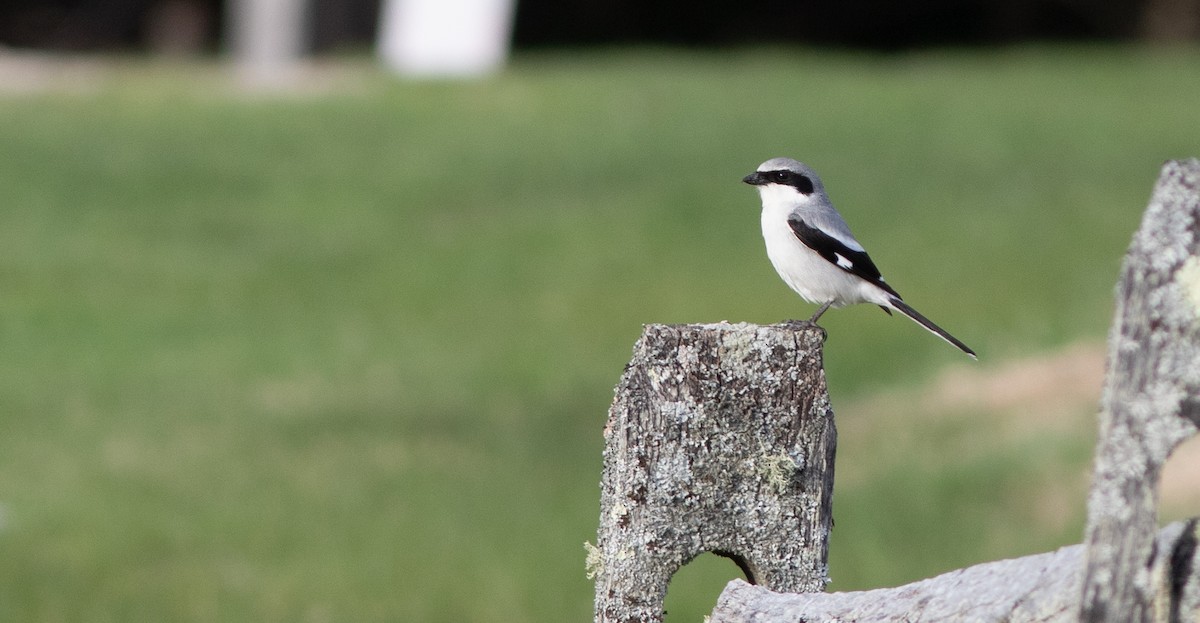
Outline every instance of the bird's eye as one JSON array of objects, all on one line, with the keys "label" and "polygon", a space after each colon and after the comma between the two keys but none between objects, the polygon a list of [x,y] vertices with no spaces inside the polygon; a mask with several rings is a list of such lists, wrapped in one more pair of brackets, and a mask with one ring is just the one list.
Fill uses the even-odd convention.
[{"label": "bird's eye", "polygon": [[786,171],[776,171],[772,173],[773,179],[778,182],[782,183],[786,183],[789,178],[789,173]]}]

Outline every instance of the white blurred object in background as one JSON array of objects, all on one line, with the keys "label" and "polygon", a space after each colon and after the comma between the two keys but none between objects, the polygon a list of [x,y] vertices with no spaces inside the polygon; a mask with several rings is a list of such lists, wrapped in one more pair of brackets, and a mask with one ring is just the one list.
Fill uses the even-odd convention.
[{"label": "white blurred object in background", "polygon": [[507,59],[513,20],[515,0],[385,0],[383,4],[377,45],[380,58],[390,69],[405,75],[470,77],[491,73],[501,68]]}]

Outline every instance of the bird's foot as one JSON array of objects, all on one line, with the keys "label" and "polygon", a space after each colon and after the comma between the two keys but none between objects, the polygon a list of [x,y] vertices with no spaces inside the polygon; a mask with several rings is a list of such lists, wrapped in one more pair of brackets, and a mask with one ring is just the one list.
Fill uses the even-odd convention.
[{"label": "bird's foot", "polygon": [[794,319],[781,321],[780,325],[794,331],[801,331],[815,328],[821,332],[823,341],[827,336],[826,330],[811,319],[800,320]]},{"label": "bird's foot", "polygon": [[780,322],[781,325],[787,328],[795,330],[799,330],[813,326],[819,326],[815,323],[808,319],[801,320],[799,319],[788,319]]}]

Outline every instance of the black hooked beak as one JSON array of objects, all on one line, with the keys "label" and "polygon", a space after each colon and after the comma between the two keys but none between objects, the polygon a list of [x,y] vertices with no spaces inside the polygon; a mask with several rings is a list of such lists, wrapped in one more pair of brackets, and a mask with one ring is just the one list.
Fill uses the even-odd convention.
[{"label": "black hooked beak", "polygon": [[769,182],[761,172],[756,171],[746,176],[742,180],[744,183],[752,185],[763,185]]}]

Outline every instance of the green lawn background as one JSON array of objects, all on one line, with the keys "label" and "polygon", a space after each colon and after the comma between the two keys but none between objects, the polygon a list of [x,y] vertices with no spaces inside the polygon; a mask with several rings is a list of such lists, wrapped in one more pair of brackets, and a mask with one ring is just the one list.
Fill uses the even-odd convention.
[{"label": "green lawn background", "polygon": [[[1200,51],[1095,47],[876,56],[782,49],[693,52],[645,49],[525,54],[499,77],[471,82],[391,80],[351,58],[323,89],[287,94],[243,93],[213,67],[115,60],[91,88],[0,96],[0,619],[15,621],[564,621],[590,618],[591,587],[584,575],[582,542],[595,538],[602,426],[611,393],[643,322],[776,321],[812,313],[773,273],[761,248],[757,197],[739,179],[768,157],[792,155],[816,167],[856,234],[906,299],[979,351],[982,366],[1105,336],[1118,263],[1164,159],[1200,155]],[[1035,552],[1079,540],[1083,500],[1078,488],[1094,435],[1090,420],[1057,434],[996,435],[1001,424],[981,417],[907,423],[877,412],[841,440],[831,567],[836,591],[901,583],[974,562]],[[967,365],[959,353],[908,322],[863,306],[828,314],[827,368],[834,406],[883,389],[919,384],[946,366]],[[672,620],[699,620],[735,567],[711,560],[687,569],[672,589]],[[1027,502],[1048,489],[1076,511],[1047,525]]]}]

